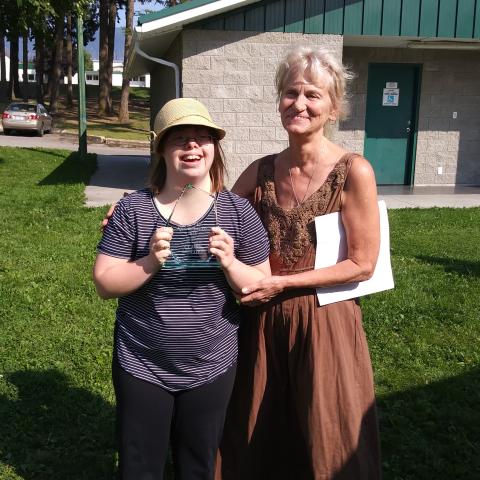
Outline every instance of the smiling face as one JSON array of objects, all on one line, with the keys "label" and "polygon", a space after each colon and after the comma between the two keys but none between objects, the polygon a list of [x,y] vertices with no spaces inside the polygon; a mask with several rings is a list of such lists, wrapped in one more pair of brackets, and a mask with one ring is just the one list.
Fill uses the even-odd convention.
[{"label": "smiling face", "polygon": [[209,173],[213,163],[215,154],[215,141],[210,130],[204,126],[189,126],[175,127],[168,131],[163,142],[162,154],[165,160],[168,181],[180,185],[191,183],[198,185],[206,182],[209,177]]},{"label": "smiling face", "polygon": [[287,84],[280,97],[279,104],[279,110],[283,127],[291,135],[310,135],[315,133],[319,133],[323,134],[324,125],[330,120],[335,120],[336,115],[329,91],[327,79],[321,78],[314,82],[310,78],[306,78],[303,74],[295,74]]}]

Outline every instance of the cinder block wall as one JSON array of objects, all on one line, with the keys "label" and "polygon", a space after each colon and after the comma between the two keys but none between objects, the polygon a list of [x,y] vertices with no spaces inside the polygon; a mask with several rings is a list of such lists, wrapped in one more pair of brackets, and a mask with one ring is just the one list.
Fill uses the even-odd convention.
[{"label": "cinder block wall", "polygon": [[288,33],[270,32],[266,33],[199,30],[183,30],[182,96],[197,98],[207,106],[214,119],[227,130],[227,135],[222,143],[226,154],[229,175],[228,186],[232,185],[238,176],[253,160],[268,154],[279,152],[287,146],[287,136],[280,122],[277,108],[274,81],[275,73],[278,62],[290,46],[298,44],[312,44],[324,46],[341,59],[342,55],[343,39],[337,35],[307,35]]},{"label": "cinder block wall", "polygon": [[[349,120],[340,125],[340,137],[354,139],[355,150],[363,152],[368,71],[368,63],[403,63],[420,64],[422,68],[418,131],[414,178],[414,185],[480,185],[480,56],[479,52],[442,50],[413,50],[409,49],[345,47],[343,56],[345,64],[350,64],[357,77],[352,88],[352,114]],[[457,118],[453,119],[453,112],[457,112]],[[438,173],[438,168],[442,166],[442,174]]]}]

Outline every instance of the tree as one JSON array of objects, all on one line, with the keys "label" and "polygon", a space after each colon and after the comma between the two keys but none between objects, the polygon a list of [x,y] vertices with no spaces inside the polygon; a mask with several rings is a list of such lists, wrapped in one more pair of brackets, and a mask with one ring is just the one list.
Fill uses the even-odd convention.
[{"label": "tree", "polygon": [[91,54],[87,51],[85,49],[84,54],[84,67],[86,71],[92,71],[93,69],[93,62]]},{"label": "tree", "polygon": [[108,114],[113,115],[112,90],[113,64],[114,59],[115,37],[116,24],[117,10],[117,5],[115,0],[111,0],[109,10],[108,38],[108,49],[107,72],[108,81],[107,86],[108,90],[107,101],[107,106]]},{"label": "tree", "polygon": [[0,27],[0,92],[5,92],[6,90],[6,71],[5,50],[5,43],[4,32],[3,32]]},{"label": "tree", "polygon": [[66,52],[67,74],[68,81],[67,86],[67,93],[66,106],[70,108],[73,106],[73,94],[72,83],[73,69],[72,36],[72,15],[70,11],[67,15],[67,24],[66,47]]},{"label": "tree", "polygon": [[[125,37],[124,56],[124,66],[129,55],[132,43],[133,26],[134,0],[128,0],[126,7]],[[130,80],[124,75],[122,81],[122,85],[121,98],[118,118],[120,122],[124,123],[129,121],[129,111],[128,107],[129,97]]]},{"label": "tree", "polygon": [[65,11],[60,7],[56,12],[55,24],[54,57],[52,68],[50,99],[50,113],[56,113],[60,82],[62,74],[63,39],[65,27]]},{"label": "tree", "polygon": [[98,112],[99,116],[105,116],[109,113],[108,110],[108,70],[107,66],[108,58],[108,34],[109,12],[110,0],[100,0],[99,6],[100,24],[99,53],[99,73]]},{"label": "tree", "polygon": [[22,87],[23,95],[23,100],[27,102],[29,97],[28,76],[28,28],[23,32],[22,41],[22,54],[23,76],[23,89]]}]

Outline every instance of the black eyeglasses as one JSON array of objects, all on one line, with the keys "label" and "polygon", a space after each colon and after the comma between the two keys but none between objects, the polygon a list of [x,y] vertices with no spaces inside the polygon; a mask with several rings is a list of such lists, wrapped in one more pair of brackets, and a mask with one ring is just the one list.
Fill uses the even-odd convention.
[{"label": "black eyeglasses", "polygon": [[178,134],[174,134],[168,138],[167,142],[175,146],[182,147],[191,141],[194,141],[197,145],[201,146],[215,143],[214,142],[214,137],[208,134],[186,135]]}]

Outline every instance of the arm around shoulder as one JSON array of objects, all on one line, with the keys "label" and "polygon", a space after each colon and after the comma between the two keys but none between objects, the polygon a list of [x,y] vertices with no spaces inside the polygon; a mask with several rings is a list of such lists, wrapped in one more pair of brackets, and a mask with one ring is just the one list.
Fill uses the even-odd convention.
[{"label": "arm around shoulder", "polygon": [[253,198],[254,192],[257,184],[258,168],[259,163],[260,159],[258,159],[253,162],[242,172],[232,188],[231,191],[236,194],[244,198],[251,199]]}]

